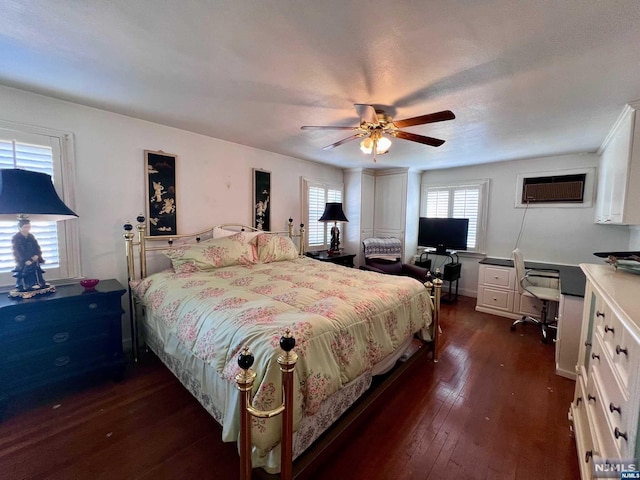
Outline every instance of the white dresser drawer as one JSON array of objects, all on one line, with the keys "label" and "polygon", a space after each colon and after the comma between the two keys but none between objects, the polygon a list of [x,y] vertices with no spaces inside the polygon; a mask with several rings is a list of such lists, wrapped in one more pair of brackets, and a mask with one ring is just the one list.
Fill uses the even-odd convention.
[{"label": "white dresser drawer", "polygon": [[478,294],[478,304],[484,306],[499,310],[511,311],[513,307],[513,302],[514,292],[485,286],[480,286]]},{"label": "white dresser drawer", "polygon": [[576,381],[576,386],[574,399],[570,409],[570,414],[572,418],[577,450],[579,466],[582,480],[590,479],[592,467],[594,448],[587,413],[587,400],[583,376],[578,374]]},{"label": "white dresser drawer", "polygon": [[613,362],[614,370],[619,377],[621,382],[625,389],[629,389],[629,378],[633,367],[636,367],[640,361],[640,349],[638,345],[627,330],[623,329],[619,339],[613,347]]},{"label": "white dresser drawer", "polygon": [[594,456],[603,460],[621,458],[616,441],[608,419],[608,405],[603,395],[598,376],[597,371],[593,369],[590,372],[586,390],[587,414],[591,428],[594,450]]},{"label": "white dresser drawer", "polygon": [[486,265],[480,265],[479,276],[480,274],[480,279],[479,283],[490,286],[494,286],[513,289],[515,284],[514,281],[515,277],[514,268]]}]

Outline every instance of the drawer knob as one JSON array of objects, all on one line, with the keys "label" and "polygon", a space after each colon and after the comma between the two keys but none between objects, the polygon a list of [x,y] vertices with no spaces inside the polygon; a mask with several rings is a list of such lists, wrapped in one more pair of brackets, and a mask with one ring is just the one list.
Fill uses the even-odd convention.
[{"label": "drawer knob", "polygon": [[60,356],[62,357],[57,357],[54,361],[54,365],[57,367],[61,367],[67,365],[70,361],[70,357],[68,356]]},{"label": "drawer knob", "polygon": [[628,356],[628,352],[627,348],[623,348],[619,345],[616,345],[616,352],[619,356],[622,352],[625,356]]},{"label": "drawer knob", "polygon": [[592,345],[592,343],[588,341],[585,341],[584,344],[585,347],[591,347]]},{"label": "drawer knob", "polygon": [[614,435],[616,439],[622,438],[626,441],[628,441],[627,434],[626,432],[621,432],[617,426],[614,431]]},{"label": "drawer knob", "polygon": [[583,399],[581,396],[576,398],[576,406],[579,406]]},{"label": "drawer knob", "polygon": [[593,401],[595,403],[597,399],[596,398],[596,397],[590,394],[588,394],[588,398],[587,396],[589,402]]},{"label": "drawer knob", "polygon": [[590,459],[593,457],[593,453],[592,450],[587,450],[585,454],[585,463],[589,463]]},{"label": "drawer knob", "polygon": [[607,325],[605,325],[604,330],[605,333],[609,333],[615,334],[614,328]]},{"label": "drawer knob", "polygon": [[17,322],[22,322],[26,320],[27,316],[22,314],[20,315],[15,316],[14,320]]},{"label": "drawer knob", "polygon": [[596,311],[596,317],[600,317],[604,318],[605,317],[605,313],[604,312]]},{"label": "drawer knob", "polygon": [[620,415],[621,415],[621,408],[620,406],[616,406],[612,403],[610,403],[609,408],[611,413],[616,412]]},{"label": "drawer knob", "polygon": [[62,343],[68,340],[69,338],[69,333],[67,332],[60,332],[55,334],[54,334],[52,338],[54,343]]},{"label": "drawer knob", "polygon": [[599,354],[593,353],[592,352],[591,357],[594,361],[596,359],[600,360],[600,358]]}]

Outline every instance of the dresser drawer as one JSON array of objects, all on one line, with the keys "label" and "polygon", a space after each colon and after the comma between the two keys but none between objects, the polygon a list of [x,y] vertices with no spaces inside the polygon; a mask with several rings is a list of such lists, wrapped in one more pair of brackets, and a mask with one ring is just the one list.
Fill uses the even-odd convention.
[{"label": "dresser drawer", "polygon": [[109,349],[108,335],[102,335],[80,345],[64,345],[43,351],[38,355],[25,359],[19,359],[5,363],[0,374],[0,380],[4,390],[13,391],[22,389],[28,389],[31,384],[47,382],[73,376],[92,369],[97,365],[119,359],[119,353]]},{"label": "dresser drawer", "polygon": [[34,331],[23,332],[22,335],[10,338],[0,343],[0,360],[9,362],[40,355],[44,350],[61,347],[70,344],[78,344],[90,341],[97,337],[109,335],[112,323],[121,321],[119,317],[107,317],[89,319],[81,322],[57,323],[50,327]]},{"label": "dresser drawer", "polygon": [[490,286],[494,286],[506,288],[514,288],[514,269],[512,268],[486,265],[481,265],[479,273],[480,275],[479,283]]},{"label": "dresser drawer", "polygon": [[67,323],[71,321],[80,320],[92,317],[111,314],[121,315],[122,311],[120,301],[120,296],[102,295],[89,295],[85,297],[79,296],[72,299],[67,299],[57,302],[49,302],[44,309],[42,305],[32,304],[17,307],[4,309],[0,318],[0,334],[12,336],[33,330],[47,327],[54,323]]},{"label": "dresser drawer", "polygon": [[611,428],[609,421],[608,403],[602,391],[601,382],[597,370],[593,369],[590,372],[586,390],[587,398],[587,414],[592,430],[594,449],[594,456],[596,455],[602,459],[611,459],[620,458],[620,453]]},{"label": "dresser drawer", "polygon": [[485,286],[481,286],[478,293],[479,295],[478,301],[480,305],[486,306],[495,309],[507,311],[511,311],[513,307],[513,300],[514,292],[512,291],[493,288]]},{"label": "dresser drawer", "polygon": [[586,479],[591,478],[591,466],[593,462],[594,451],[594,447],[587,414],[587,399],[584,379],[582,375],[578,374],[576,381],[576,386],[574,400],[570,408],[570,413],[574,431],[578,456],[578,460],[582,479]]}]

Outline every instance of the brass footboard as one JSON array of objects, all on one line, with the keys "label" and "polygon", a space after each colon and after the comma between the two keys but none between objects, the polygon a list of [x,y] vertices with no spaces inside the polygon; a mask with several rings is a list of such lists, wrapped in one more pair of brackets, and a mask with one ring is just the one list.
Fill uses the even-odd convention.
[{"label": "brass footboard", "polygon": [[[251,368],[255,359],[246,346],[238,358],[238,364],[242,370],[235,378],[237,386],[241,393],[240,398],[240,424],[239,443],[240,465],[240,480],[251,480],[252,464],[251,417],[264,418],[270,418],[282,414],[281,463],[281,480],[291,480],[293,473],[293,376],[297,359],[297,354],[291,350],[295,347],[295,340],[287,328],[285,335],[279,340],[283,353],[277,358],[282,374],[282,405],[266,412],[255,408],[251,404],[251,396],[253,384],[256,374]],[[436,269],[433,279],[429,272],[425,285],[433,302],[432,320],[433,330],[432,346],[433,350],[433,361],[438,362],[439,354],[438,350],[440,330],[439,321],[442,283],[440,270]]]},{"label": "brass footboard", "polygon": [[254,408],[251,404],[251,393],[256,373],[250,369],[255,359],[246,346],[239,356],[238,363],[242,371],[236,377],[237,388],[241,391],[240,400],[240,431],[239,435],[240,465],[240,480],[250,480],[252,468],[251,455],[252,444],[251,439],[251,415],[260,418],[270,418],[282,414],[281,465],[281,480],[291,480],[292,476],[293,434],[293,375],[298,356],[292,350],[295,345],[295,340],[288,329],[285,334],[280,340],[280,345],[284,353],[277,358],[282,374],[282,404],[272,410],[264,411]]}]

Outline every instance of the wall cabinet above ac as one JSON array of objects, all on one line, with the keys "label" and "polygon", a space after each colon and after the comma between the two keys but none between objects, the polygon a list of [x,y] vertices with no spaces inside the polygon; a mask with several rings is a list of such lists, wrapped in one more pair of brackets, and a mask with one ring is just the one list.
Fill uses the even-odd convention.
[{"label": "wall cabinet above ac", "polygon": [[601,156],[596,201],[596,223],[605,224],[640,224],[640,119],[637,110],[640,106],[640,102],[626,106],[604,142],[599,152]]}]

